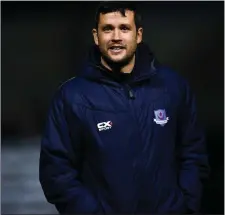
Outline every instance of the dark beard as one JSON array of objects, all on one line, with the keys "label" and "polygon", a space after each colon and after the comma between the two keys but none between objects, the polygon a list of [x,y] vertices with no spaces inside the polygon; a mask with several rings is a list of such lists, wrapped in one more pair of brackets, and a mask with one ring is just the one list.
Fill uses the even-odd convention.
[{"label": "dark beard", "polygon": [[126,58],[123,60],[116,62],[113,61],[107,57],[102,55],[102,57],[104,60],[113,71],[120,71],[121,68],[128,64],[129,64],[129,63],[132,59],[135,53],[132,54],[132,55],[127,58]]}]

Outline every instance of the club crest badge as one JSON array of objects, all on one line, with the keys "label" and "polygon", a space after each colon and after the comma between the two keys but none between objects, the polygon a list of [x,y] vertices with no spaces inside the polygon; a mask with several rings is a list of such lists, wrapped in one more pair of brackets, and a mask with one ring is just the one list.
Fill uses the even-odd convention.
[{"label": "club crest badge", "polygon": [[160,110],[155,110],[154,112],[155,116],[154,121],[155,123],[160,125],[163,126],[168,122],[169,118],[169,117],[166,116],[166,111],[163,109],[158,109]]}]

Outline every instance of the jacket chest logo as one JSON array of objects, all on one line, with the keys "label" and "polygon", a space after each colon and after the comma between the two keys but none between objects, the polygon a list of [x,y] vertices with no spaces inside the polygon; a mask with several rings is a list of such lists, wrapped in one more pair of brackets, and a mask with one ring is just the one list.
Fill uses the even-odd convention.
[{"label": "jacket chest logo", "polygon": [[166,112],[165,109],[159,109],[154,111],[155,116],[154,121],[155,123],[160,125],[163,126],[168,122],[169,118],[169,117],[166,116]]},{"label": "jacket chest logo", "polygon": [[101,122],[97,124],[97,127],[99,131],[107,130],[112,128],[112,122],[110,121],[106,121],[108,122]]}]

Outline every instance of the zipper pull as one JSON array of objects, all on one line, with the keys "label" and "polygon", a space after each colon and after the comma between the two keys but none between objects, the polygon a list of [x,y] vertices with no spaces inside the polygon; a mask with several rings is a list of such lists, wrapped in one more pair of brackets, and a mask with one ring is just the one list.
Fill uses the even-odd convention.
[{"label": "zipper pull", "polygon": [[129,99],[135,99],[135,96],[130,86],[126,84],[124,86],[124,90],[129,93],[128,94]]},{"label": "zipper pull", "polygon": [[129,97],[131,99],[135,99],[135,97],[131,89],[128,89]]}]

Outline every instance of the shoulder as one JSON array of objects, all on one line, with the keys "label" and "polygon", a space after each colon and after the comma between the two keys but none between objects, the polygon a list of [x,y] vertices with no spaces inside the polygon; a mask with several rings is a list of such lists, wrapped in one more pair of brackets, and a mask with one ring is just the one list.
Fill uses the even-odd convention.
[{"label": "shoulder", "polygon": [[170,94],[176,98],[183,100],[184,96],[190,91],[190,86],[187,79],[179,73],[173,69],[169,67],[165,66],[162,66],[157,69],[157,76],[163,83],[163,85]]},{"label": "shoulder", "polygon": [[158,68],[157,69],[157,75],[167,83],[170,84],[170,83],[173,84],[179,84],[183,85],[187,84],[187,80],[179,73],[173,69],[167,66],[162,66]]},{"label": "shoulder", "polygon": [[190,84],[188,84],[188,80],[182,75],[177,71],[167,66],[162,66],[157,69],[157,73],[158,77],[159,77],[165,81],[163,82],[167,85],[170,85],[175,86],[181,88],[185,87]]},{"label": "shoulder", "polygon": [[82,78],[78,77],[73,77],[58,85],[60,86],[56,89],[55,98],[57,100],[61,100],[67,104],[76,103],[82,103],[82,96],[87,88],[88,87],[87,84],[88,84],[86,80]]}]

